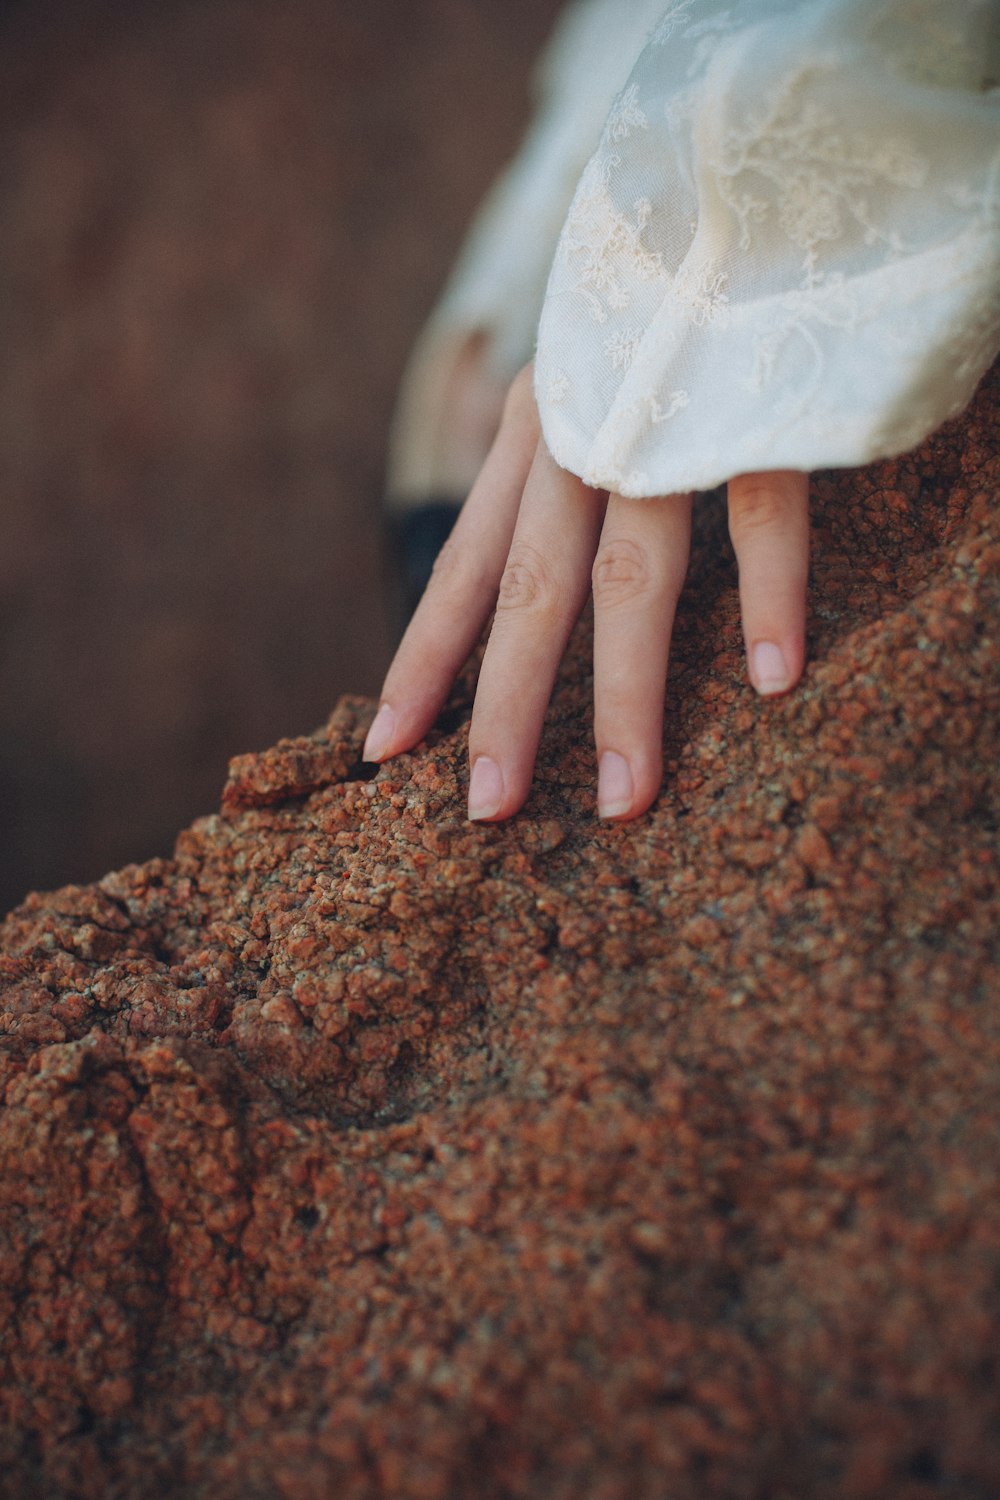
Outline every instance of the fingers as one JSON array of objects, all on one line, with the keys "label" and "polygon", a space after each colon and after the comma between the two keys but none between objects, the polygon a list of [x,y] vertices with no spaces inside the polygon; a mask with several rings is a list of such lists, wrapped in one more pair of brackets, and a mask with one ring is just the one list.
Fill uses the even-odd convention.
[{"label": "fingers", "polygon": [[499,433],[436,564],[431,580],[390,666],[380,696],[380,707],[364,745],[364,760],[382,761],[414,745],[430,728],[445,701],[456,676],[482,632],[494,604],[511,541],[523,491],[538,440],[538,421],[532,393],[530,368],[518,375],[508,396]]},{"label": "fingers", "polygon": [[469,818],[496,821],[514,814],[527,797],[544,714],[566,642],[588,593],[590,568],[605,497],[557,466],[540,440],[528,479],[507,561],[500,583],[496,613],[481,672],[470,730],[470,765]]},{"label": "fingers", "polygon": [[677,495],[639,501],[610,497],[593,570],[594,624],[595,736],[598,759],[598,813],[605,818],[629,819],[646,810],[658,791],[662,774],[663,708],[669,649],[675,611],[687,568],[691,530],[691,496]]},{"label": "fingers", "polygon": [[[496,614],[481,673],[470,733],[469,818],[493,821],[512,816],[527,797],[544,714],[566,642],[592,581],[595,611],[595,737],[599,763],[598,812],[604,818],[628,819],[646,810],[658,791],[662,773],[662,719],[670,640],[690,549],[691,497],[687,495],[636,501],[605,497],[556,465],[540,437],[528,368],[512,387],[498,435],[385,679],[380,710],[366,740],[364,758],[381,761],[416,743],[432,724],[496,602]],[[803,668],[809,541],[808,476],[791,470],[738,476],[729,482],[729,526],[739,566],[741,607],[751,683],[763,696],[785,692],[798,680]]]},{"label": "fingers", "polygon": [[749,675],[754,688],[762,695],[782,694],[794,685],[803,671],[809,550],[808,475],[787,470],[737,476],[728,482],[729,528],[738,562],[740,597]]}]

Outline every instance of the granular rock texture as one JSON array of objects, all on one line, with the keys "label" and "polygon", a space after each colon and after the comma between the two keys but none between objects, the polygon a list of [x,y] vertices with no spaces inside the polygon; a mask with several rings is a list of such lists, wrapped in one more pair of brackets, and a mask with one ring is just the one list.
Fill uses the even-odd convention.
[{"label": "granular rock texture", "polygon": [[629,827],[596,822],[585,625],[561,676],[528,809],[505,827],[464,821],[467,679],[428,744],[371,774],[357,759],[372,705],[345,699],[323,732],[235,762],[222,811],[182,833],[173,856],[25,903],[2,928],[0,1487],[4,1496],[337,1500],[527,1497],[549,1500],[992,1500],[1000,1491],[1000,957],[997,950],[997,605],[1000,586],[994,381],[965,416],[907,459],[817,479],[811,662],[803,686],[782,701],[756,701],[744,680],[732,561],[718,502],[705,500],[673,657],[665,788],[653,812]]}]

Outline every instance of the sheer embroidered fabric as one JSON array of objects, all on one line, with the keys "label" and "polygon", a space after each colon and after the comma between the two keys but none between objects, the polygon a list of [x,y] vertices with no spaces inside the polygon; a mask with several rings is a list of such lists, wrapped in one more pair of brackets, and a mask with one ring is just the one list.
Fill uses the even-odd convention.
[{"label": "sheer embroidered fabric", "polygon": [[714,486],[737,472],[853,465],[907,449],[966,404],[1000,342],[998,231],[1000,227],[1000,100],[996,87],[996,11],[987,4],[938,5],[922,0],[768,0],[726,7],[713,0],[683,0],[665,12],[609,113],[599,147],[584,171],[557,248],[541,318],[535,384],[546,440],[559,463],[594,485],[637,497]]},{"label": "sheer embroidered fabric", "polygon": [[434,439],[444,420],[435,395],[457,347],[471,334],[483,334],[493,371],[507,380],[532,353],[537,327],[536,390],[546,440],[558,462],[594,485],[637,497],[711,487],[740,471],[856,465],[909,448],[965,404],[1000,345],[1000,41],[993,0],[675,0],[581,0],[566,13],[541,69],[541,107],[520,155],[491,194],[410,366],[392,445],[390,488],[417,495],[440,488]]},{"label": "sheer embroidered fabric", "polygon": [[[540,311],[556,245],[582,171],[599,140],[608,111],[662,13],[665,0],[577,0],[565,10],[538,67],[535,83],[537,109],[520,151],[493,187],[478,213],[445,290],[411,356],[397,405],[390,445],[388,487],[393,504],[404,507],[430,495],[456,493],[459,477],[449,457],[447,387],[462,350],[473,336],[482,339],[497,387],[505,387],[534,352]],[[461,476],[467,484],[474,478],[474,471]]]}]

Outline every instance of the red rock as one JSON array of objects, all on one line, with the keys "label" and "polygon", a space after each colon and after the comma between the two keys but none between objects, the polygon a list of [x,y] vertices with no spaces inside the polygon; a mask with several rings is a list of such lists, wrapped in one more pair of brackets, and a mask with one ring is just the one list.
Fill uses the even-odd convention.
[{"label": "red rock", "polygon": [[795,841],[795,852],[804,865],[814,873],[829,870],[834,862],[834,856],[828,840],[817,822],[809,822],[800,829]]},{"label": "red rock", "polygon": [[27,901],[2,927],[0,1022],[0,1492],[11,1497],[402,1497],[510,1496],[631,1500],[911,1500],[934,1493],[989,1500],[1000,1490],[996,1351],[1000,1334],[1000,1088],[995,617],[1000,585],[994,380],[966,415],[911,456],[853,474],[818,476],[810,665],[801,688],[781,701],[757,701],[745,684],[723,516],[710,501],[700,509],[691,582],[679,616],[665,742],[670,775],[653,812],[627,828],[594,819],[585,627],[561,677],[529,807],[507,826],[465,822],[465,729],[444,730],[370,779],[357,760],[371,705],[345,699],[322,732],[235,763],[223,810],[181,834],[173,857]]}]

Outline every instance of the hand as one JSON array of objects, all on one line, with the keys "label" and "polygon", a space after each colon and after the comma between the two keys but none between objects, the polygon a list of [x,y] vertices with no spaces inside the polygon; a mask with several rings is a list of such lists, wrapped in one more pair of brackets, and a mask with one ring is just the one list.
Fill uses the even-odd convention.
[{"label": "hand", "polygon": [[[516,379],[507,398],[500,429],[384,681],[380,707],[365,744],[364,759],[383,761],[417,743],[431,726],[495,605],[496,613],[480,675],[470,730],[469,818],[501,821],[516,812],[527,798],[545,710],[569,635],[592,587],[594,599],[595,736],[598,759],[599,816],[626,820],[648,809],[662,780],[662,717],[671,631],[689,556],[692,500],[689,494],[634,501],[594,490],[555,464],[541,438],[529,366]],[[733,477],[728,486],[730,532],[738,560],[742,616],[751,684],[763,695],[781,694],[796,684],[803,667],[809,535],[808,476],[790,470]]]}]

